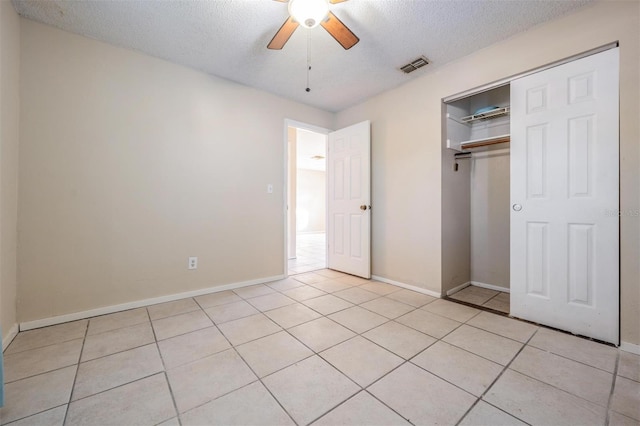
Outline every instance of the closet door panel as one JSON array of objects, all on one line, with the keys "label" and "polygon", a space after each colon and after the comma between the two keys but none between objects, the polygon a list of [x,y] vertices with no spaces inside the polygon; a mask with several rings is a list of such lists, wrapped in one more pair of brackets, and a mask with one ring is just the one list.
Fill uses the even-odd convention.
[{"label": "closet door panel", "polygon": [[547,171],[548,169],[546,156],[548,140],[547,141],[548,129],[546,123],[540,125],[532,126],[527,128],[526,137],[526,156],[527,160],[526,171],[527,199],[538,198],[546,198],[548,178]]},{"label": "closet door panel", "polygon": [[615,344],[619,343],[619,221],[617,213],[619,208],[618,48],[606,51],[515,80],[511,85],[511,313],[515,316]]}]

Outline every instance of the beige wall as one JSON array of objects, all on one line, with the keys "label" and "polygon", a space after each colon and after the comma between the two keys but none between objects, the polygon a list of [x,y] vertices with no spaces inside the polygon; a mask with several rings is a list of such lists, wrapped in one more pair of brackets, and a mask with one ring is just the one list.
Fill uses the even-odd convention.
[{"label": "beige wall", "polygon": [[[317,170],[297,169],[297,205],[296,210],[297,218],[297,231],[303,233],[325,232],[326,204],[326,172]],[[305,221],[302,221],[303,217],[307,219],[305,226]]]},{"label": "beige wall", "polygon": [[[592,4],[574,14],[540,26],[432,71],[409,83],[342,112],[335,116],[169,63],[22,20],[21,134],[19,208],[19,319],[25,321],[178,292],[283,273],[283,237],[282,184],[284,179],[283,122],[284,117],[337,129],[369,118],[372,122],[373,274],[436,291],[442,290],[445,219],[441,216],[445,195],[442,188],[441,98],[615,41],[621,41],[621,207],[625,212],[640,209],[639,104],[640,3],[607,1]],[[640,225],[636,216],[621,217],[622,340],[640,345],[640,265]],[[186,271],[186,258],[194,254],[201,259],[198,271]],[[265,193],[266,183],[274,183],[276,191],[271,197]],[[3,282],[3,326],[5,287]]]},{"label": "beige wall", "polygon": [[[26,20],[22,21],[21,135],[19,205],[19,265],[18,316],[22,322],[181,292],[284,274],[284,118],[331,128],[334,115],[154,58]],[[187,271],[187,256],[199,256],[198,270]],[[267,194],[268,183],[274,184],[274,194]]]},{"label": "beige wall", "polygon": [[11,3],[7,1],[0,1],[0,318],[3,336],[3,340],[7,337],[10,330],[16,323],[16,291],[17,213],[17,196],[19,121],[20,40],[20,20]]},{"label": "beige wall", "polygon": [[510,289],[510,158],[508,149],[477,153],[469,160],[471,169],[470,211],[471,225],[471,281],[482,283]]},{"label": "beige wall", "polygon": [[[342,127],[367,119],[372,120],[373,225],[373,274],[440,292],[443,270],[441,266],[443,228],[440,201],[443,196],[441,186],[441,98],[538,67],[611,42],[620,41],[621,65],[621,109],[620,126],[621,160],[621,208],[627,211],[640,210],[640,188],[639,157],[640,135],[639,122],[640,76],[640,3],[635,1],[624,2],[606,1],[592,4],[573,14],[539,26],[447,65],[426,72],[424,76],[337,114],[336,125]],[[638,217],[628,216],[621,217],[621,336],[623,341],[640,345],[640,286],[639,282],[640,226]]]}]

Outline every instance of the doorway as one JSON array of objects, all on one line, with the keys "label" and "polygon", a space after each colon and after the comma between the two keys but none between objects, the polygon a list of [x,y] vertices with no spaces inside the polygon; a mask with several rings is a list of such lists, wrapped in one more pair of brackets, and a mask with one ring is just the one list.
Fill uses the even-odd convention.
[{"label": "doorway", "polygon": [[288,126],[288,133],[288,231],[289,239],[288,243],[287,264],[288,274],[292,275],[327,268],[327,247],[326,230],[327,220],[326,199],[327,177],[326,171],[327,163],[327,134],[302,127],[294,126]]}]

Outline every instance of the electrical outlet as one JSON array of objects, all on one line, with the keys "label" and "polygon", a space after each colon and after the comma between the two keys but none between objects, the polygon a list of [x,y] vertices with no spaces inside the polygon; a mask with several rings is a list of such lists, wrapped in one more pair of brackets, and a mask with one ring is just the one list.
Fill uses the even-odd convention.
[{"label": "electrical outlet", "polygon": [[197,257],[189,257],[188,260],[188,268],[189,270],[193,270],[197,269],[198,259]]},{"label": "electrical outlet", "polygon": [[272,184],[268,184],[267,187],[267,193],[271,194],[272,192],[273,194],[273,186]]}]

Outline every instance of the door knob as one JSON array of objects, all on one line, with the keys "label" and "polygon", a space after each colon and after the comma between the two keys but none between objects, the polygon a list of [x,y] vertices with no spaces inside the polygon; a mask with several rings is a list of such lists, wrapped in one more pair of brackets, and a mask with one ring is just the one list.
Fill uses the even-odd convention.
[{"label": "door knob", "polygon": [[522,206],[519,204],[513,204],[513,206],[512,207],[514,211],[518,212],[522,210]]},{"label": "door knob", "polygon": [[362,205],[361,204],[360,209],[364,211],[371,208],[371,207],[366,205]]}]

